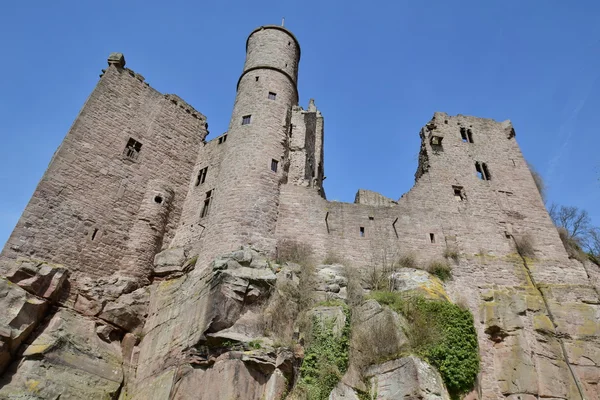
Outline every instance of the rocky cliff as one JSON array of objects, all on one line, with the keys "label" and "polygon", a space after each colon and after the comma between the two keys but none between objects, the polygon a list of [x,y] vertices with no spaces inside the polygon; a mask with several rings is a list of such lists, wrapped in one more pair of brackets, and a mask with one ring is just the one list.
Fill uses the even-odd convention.
[{"label": "rocky cliff", "polygon": [[[353,268],[340,254],[316,261],[309,247],[288,241],[274,260],[250,246],[222,255],[203,268],[182,249],[169,249],[155,256],[153,283],[140,287],[137,281],[119,275],[85,282],[72,289],[66,268],[32,260],[20,260],[0,283],[1,324],[0,329],[0,399],[446,399],[455,398],[482,399],[598,399],[600,355],[598,265],[585,264],[594,286],[537,285],[528,271],[539,260],[517,253],[503,260],[454,254],[427,266],[419,265],[409,253],[370,268]],[[491,285],[483,290],[475,310],[454,283],[454,268],[484,262],[487,268],[510,268],[524,275],[524,285]],[[472,282],[476,287],[487,287],[485,282]]]}]

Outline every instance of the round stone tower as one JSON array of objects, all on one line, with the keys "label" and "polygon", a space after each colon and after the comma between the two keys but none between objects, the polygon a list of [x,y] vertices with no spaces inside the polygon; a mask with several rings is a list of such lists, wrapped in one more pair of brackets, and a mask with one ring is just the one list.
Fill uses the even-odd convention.
[{"label": "round stone tower", "polygon": [[292,33],[280,26],[263,26],[256,29],[249,35],[246,46],[246,57],[244,69],[237,83],[237,93],[228,131],[228,136],[214,192],[214,200],[200,252],[217,254],[224,251],[230,251],[243,244],[251,244],[268,251],[275,251],[274,235],[279,203],[279,186],[285,179],[284,163],[287,157],[287,143],[292,107],[298,103],[297,79],[300,50],[298,42]]}]

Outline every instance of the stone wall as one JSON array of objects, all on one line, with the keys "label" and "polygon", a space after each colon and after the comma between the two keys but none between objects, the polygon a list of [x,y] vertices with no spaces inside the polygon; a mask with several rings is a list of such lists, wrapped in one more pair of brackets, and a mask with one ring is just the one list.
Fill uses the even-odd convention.
[{"label": "stone wall", "polygon": [[[124,59],[113,60],[88,99],[52,160],[0,256],[1,269],[5,269],[11,260],[21,256],[61,263],[85,275],[97,277],[109,275],[118,270],[130,242],[141,238],[132,237],[130,230],[137,219],[149,179],[161,179],[168,182],[173,193],[168,220],[163,228],[165,241],[159,240],[158,248],[168,245],[173,235],[181,211],[197,149],[206,134],[206,118],[176,96],[163,95],[150,87],[142,76],[124,67]],[[123,153],[131,137],[142,145],[138,155],[130,159]]]}]

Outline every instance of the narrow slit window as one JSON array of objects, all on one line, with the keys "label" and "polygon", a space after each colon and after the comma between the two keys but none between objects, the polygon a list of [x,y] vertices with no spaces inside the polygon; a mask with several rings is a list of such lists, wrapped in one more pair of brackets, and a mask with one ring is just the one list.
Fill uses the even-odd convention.
[{"label": "narrow slit window", "polygon": [[203,208],[201,214],[201,218],[208,216],[210,210],[212,195],[212,190],[210,190],[206,192],[206,196],[203,204]]},{"label": "narrow slit window", "polygon": [[487,167],[486,163],[480,162],[476,162],[475,165],[477,174],[480,180],[491,180],[491,176]]},{"label": "narrow slit window", "polygon": [[466,129],[468,128],[461,127],[460,130],[461,138],[464,143],[473,143],[473,138],[471,129]]},{"label": "narrow slit window", "polygon": [[139,154],[141,150],[142,144],[131,137],[128,141],[123,153],[123,155],[127,158],[131,160],[137,160],[139,156]]},{"label": "narrow slit window", "polygon": [[196,182],[196,186],[198,186],[204,183],[206,179],[208,166],[199,171]]},{"label": "narrow slit window", "polygon": [[255,78],[256,83],[257,82],[259,81],[259,77],[257,75]]},{"label": "narrow slit window", "polygon": [[277,172],[278,168],[278,161],[274,159],[272,159],[271,164],[271,169],[273,172]]},{"label": "narrow slit window", "polygon": [[96,237],[99,230],[98,228],[95,228],[92,234],[91,239],[92,241],[95,240]]},{"label": "narrow slit window", "polygon": [[247,115],[242,117],[242,125],[247,125],[251,123],[251,115]]},{"label": "narrow slit window", "polygon": [[435,235],[434,233],[430,233],[429,235],[430,241],[430,243],[434,243],[436,242],[435,239]]},{"label": "narrow slit window", "polygon": [[276,93],[272,92],[269,92],[268,95],[268,99],[272,100],[276,100]]},{"label": "narrow slit window", "polygon": [[464,201],[466,200],[466,196],[464,190],[465,189],[461,186],[452,186],[455,200],[458,201]]},{"label": "narrow slit window", "polygon": [[365,237],[365,229],[364,227],[360,227],[359,229],[359,233],[360,237]]}]

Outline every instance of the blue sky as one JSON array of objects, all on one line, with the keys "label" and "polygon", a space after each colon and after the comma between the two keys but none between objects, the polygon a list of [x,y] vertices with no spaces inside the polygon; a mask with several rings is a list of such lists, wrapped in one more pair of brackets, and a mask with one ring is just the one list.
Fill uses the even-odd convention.
[{"label": "blue sky", "polygon": [[598,123],[600,104],[600,1],[372,1],[334,1],[310,2],[288,1],[93,1],[81,0],[32,1],[22,0],[0,4],[0,47],[3,53],[0,76],[0,248],[4,244],[51,158],[96,82],[110,52],[124,52],[128,67],[145,76],[148,83],[163,93],[176,93],[208,117],[212,137],[226,131],[235,95],[235,86],[243,65],[245,38],[256,26],[280,23],[283,15],[302,46],[299,81],[302,106],[312,97],[325,116],[326,190],[330,200],[353,201],[357,188],[367,188],[396,199],[413,185],[419,147],[418,131],[436,111],[513,121],[524,156],[541,172],[548,186],[548,201],[587,209],[596,225],[600,225],[600,167]]}]

